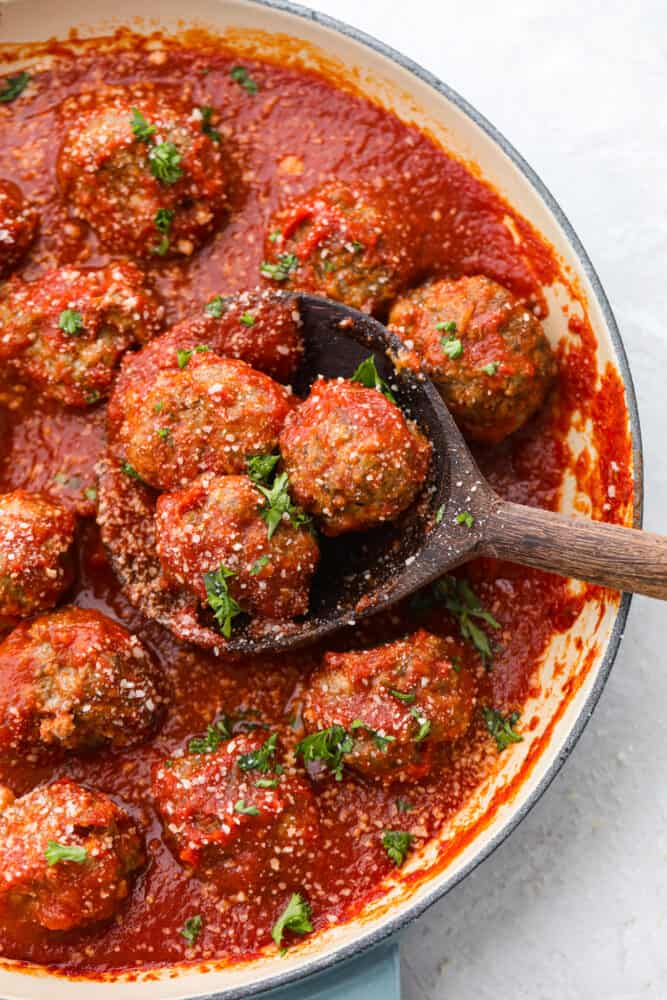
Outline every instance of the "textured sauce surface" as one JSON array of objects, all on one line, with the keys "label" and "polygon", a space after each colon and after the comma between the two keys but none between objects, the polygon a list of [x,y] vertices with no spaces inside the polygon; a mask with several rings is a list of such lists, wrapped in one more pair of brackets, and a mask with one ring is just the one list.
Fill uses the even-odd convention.
[{"label": "textured sauce surface", "polygon": [[[556,258],[530,227],[489,188],[426,137],[358,95],[340,89],[314,73],[243,60],[259,92],[250,94],[229,75],[238,58],[204,41],[195,49],[165,43],[151,54],[137,38],[131,51],[109,52],[88,44],[73,52],[59,45],[51,67],[42,49],[32,83],[21,99],[0,107],[0,176],[15,180],[41,211],[41,232],[23,271],[30,278],[57,264],[98,265],[108,260],[91,233],[69,226],[54,172],[61,134],[58,106],[64,97],[87,88],[150,79],[189,95],[195,103],[219,110],[220,128],[236,165],[231,218],[215,239],[186,262],[149,264],[172,323],[199,308],[208,297],[258,285],[264,233],[270,213],[288,198],[334,176],[349,180],[385,177],[405,210],[414,217],[420,274],[446,276],[485,273],[545,309],[540,288],[560,275]],[[167,717],[155,741],[125,754],[70,758],[55,770],[106,792],[129,808],[145,833],[149,862],[115,921],[105,926],[60,935],[0,926],[0,951],[5,957],[50,964],[81,973],[140,968],[189,959],[248,958],[270,942],[270,929],[286,902],[255,887],[252,893],[222,899],[207,883],[187,878],[167,847],[150,796],[150,766],[200,732],[221,712],[256,711],[266,723],[290,725],[298,739],[300,694],[316,652],[232,664],[182,646],[131,608],[120,594],[98,540],[85,490],[95,485],[94,466],[104,440],[104,406],[83,414],[35,402],[32,393],[6,385],[0,392],[0,489],[42,489],[73,504],[80,514],[79,574],[71,600],[84,607],[99,607],[139,633],[160,660],[172,698]],[[594,336],[586,320],[571,318],[568,345],[559,347],[559,381],[545,408],[528,426],[500,447],[476,451],[483,470],[501,494],[515,501],[550,508],[556,507],[566,469],[592,499],[593,517],[623,521],[632,498],[631,456],[622,386],[614,369],[597,379]],[[417,847],[443,826],[499,761],[479,712],[469,734],[450,749],[440,774],[408,787],[371,785],[348,775],[317,790],[323,830],[304,891],[311,903],[315,930],[350,918],[382,891],[382,881],[395,870],[380,843],[383,828],[404,829],[415,835]],[[461,645],[461,652],[479,680],[479,703],[517,711],[535,688],[535,666],[553,634],[571,628],[589,595],[585,589],[574,596],[561,578],[485,559],[465,571],[480,599],[499,621],[492,672],[487,672],[474,649]],[[459,639],[457,623],[439,606],[417,616],[407,610],[365,628],[379,640],[421,625]],[[569,427],[592,419],[600,458],[574,458],[565,439]],[[0,776],[19,795],[55,773],[26,763],[20,769]],[[194,949],[188,949],[180,928],[193,913],[202,915],[202,930]],[[398,812],[397,799],[410,802],[410,812]]]}]

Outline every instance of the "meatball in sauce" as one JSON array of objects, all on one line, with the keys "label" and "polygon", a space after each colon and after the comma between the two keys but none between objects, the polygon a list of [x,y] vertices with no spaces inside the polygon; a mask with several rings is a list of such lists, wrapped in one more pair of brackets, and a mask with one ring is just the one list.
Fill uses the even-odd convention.
[{"label": "meatball in sauce", "polygon": [[21,261],[34,239],[38,223],[37,213],[32,207],[26,204],[19,188],[8,180],[0,179],[0,280],[8,276]]}]

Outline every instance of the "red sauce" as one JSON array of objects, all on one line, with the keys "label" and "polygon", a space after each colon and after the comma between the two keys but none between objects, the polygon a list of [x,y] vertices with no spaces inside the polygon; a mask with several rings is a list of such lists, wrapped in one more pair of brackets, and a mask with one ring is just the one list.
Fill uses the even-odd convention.
[{"label": "red sauce", "polygon": [[[159,81],[219,110],[238,166],[231,219],[212,241],[188,261],[149,263],[172,323],[212,296],[256,285],[267,220],[281,202],[334,176],[352,181],[380,175],[390,180],[406,213],[419,212],[418,272],[443,276],[483,273],[540,304],[542,286],[563,277],[551,248],[487,185],[421,133],[365,99],[312,72],[252,60],[243,62],[260,91],[252,96],[229,76],[239,57],[201,40],[197,49],[164,44],[164,60],[151,62],[142,39],[115,52],[91,45],[53,47],[58,56],[52,67],[35,75],[29,95],[0,108],[0,176],[17,182],[41,212],[41,231],[24,270],[29,278],[61,263],[104,264],[108,259],[91,234],[64,227],[68,215],[54,178],[60,131],[57,107],[65,97],[101,82],[119,84],[146,79]],[[76,605],[101,608],[138,632],[158,657],[173,695],[165,724],[151,744],[123,754],[70,758],[55,770],[108,793],[127,806],[145,833],[149,862],[119,916],[108,925],[62,934],[0,926],[0,952],[6,957],[49,964],[78,974],[146,967],[190,959],[249,958],[269,942],[276,907],[258,890],[247,898],[219,899],[204,882],[187,878],[164,841],[149,793],[151,765],[197,734],[221,711],[254,708],[271,723],[297,718],[303,681],[317,654],[313,652],[237,664],[183,647],[126,603],[107,564],[91,518],[81,521]],[[611,366],[599,382],[595,365],[595,338],[585,317],[569,321],[574,340],[559,350],[559,382],[548,404],[531,423],[499,447],[477,449],[482,469],[501,494],[515,501],[548,508],[557,506],[564,473],[569,470],[592,500],[594,517],[624,522],[632,501],[631,454],[621,381]],[[311,902],[315,930],[348,919],[382,892],[382,881],[393,869],[378,836],[385,827],[411,830],[420,844],[444,825],[499,760],[481,717],[451,751],[450,766],[433,778],[387,788],[350,777],[317,792],[324,833],[305,892]],[[551,636],[571,628],[590,592],[573,596],[559,577],[483,559],[466,570],[475,591],[501,624],[492,671],[487,673],[473,649],[465,654],[479,681],[479,702],[517,711],[536,688],[535,667]],[[93,508],[84,491],[94,485],[94,464],[104,441],[104,406],[83,415],[33,401],[32,395],[6,388],[0,400],[0,489],[41,489],[70,502],[85,516]],[[599,457],[573,456],[566,440],[567,429],[591,419]],[[0,776],[19,795],[55,773],[27,765]],[[438,607],[409,623],[458,636],[456,623]],[[379,640],[404,631],[406,619],[398,614],[366,626]],[[187,953],[181,927],[195,913],[202,915],[202,930],[194,950]],[[447,858],[460,850],[472,830],[449,842]],[[396,799],[408,799],[413,811],[398,813]],[[519,243],[504,223],[509,216]]]}]

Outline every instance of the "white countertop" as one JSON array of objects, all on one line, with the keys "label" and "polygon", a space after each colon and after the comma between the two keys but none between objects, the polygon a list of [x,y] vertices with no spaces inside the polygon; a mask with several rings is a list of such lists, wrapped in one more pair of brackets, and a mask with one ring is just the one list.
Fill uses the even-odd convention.
[{"label": "white countertop", "polygon": [[[497,0],[414,0],[399,4],[391,0],[311,0],[314,6],[378,37],[418,61],[462,94],[500,129],[533,166],[560,203],[586,247],[605,287],[623,335],[637,391],[644,439],[646,528],[667,532],[667,52],[667,3],[663,0],[511,0],[503,5]],[[404,934],[402,950],[404,1000],[629,1000],[667,997],[667,606],[638,597],[633,605],[621,651],[595,715],[566,766],[531,814],[494,855]]]}]

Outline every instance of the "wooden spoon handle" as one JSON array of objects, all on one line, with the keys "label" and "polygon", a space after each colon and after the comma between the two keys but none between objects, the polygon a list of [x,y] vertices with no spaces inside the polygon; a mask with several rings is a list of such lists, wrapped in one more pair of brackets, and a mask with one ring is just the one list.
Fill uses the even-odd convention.
[{"label": "wooden spoon handle", "polygon": [[573,518],[500,500],[492,508],[486,527],[484,550],[494,556],[616,589],[667,600],[667,537],[635,529],[579,518]]}]

